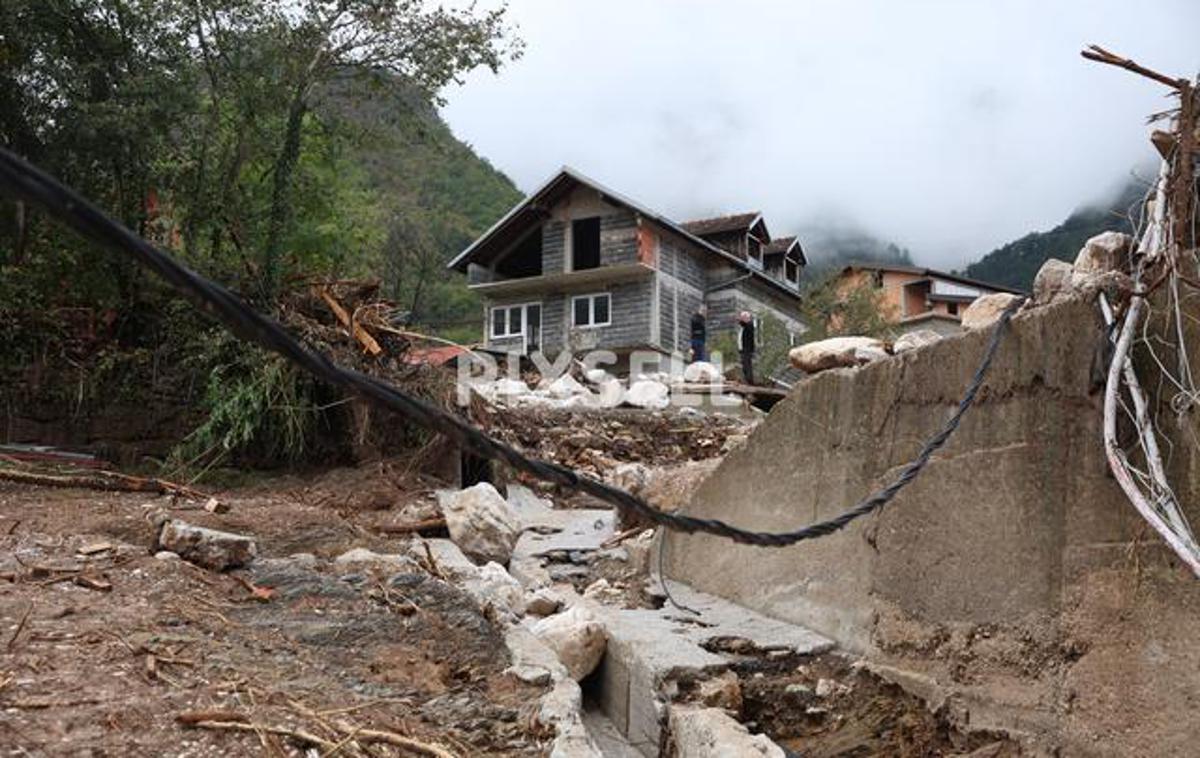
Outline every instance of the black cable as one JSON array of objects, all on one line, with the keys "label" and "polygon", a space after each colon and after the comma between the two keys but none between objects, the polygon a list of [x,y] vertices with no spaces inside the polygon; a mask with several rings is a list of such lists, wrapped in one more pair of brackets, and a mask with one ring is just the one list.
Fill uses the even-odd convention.
[{"label": "black cable", "polygon": [[197,274],[118,223],[81,195],[10,151],[0,147],[0,187],[17,198],[42,206],[53,216],[94,241],[128,253],[241,338],[284,356],[322,381],[360,395],[446,437],[481,458],[497,460],[544,481],[589,494],[620,509],[667,528],[686,533],[707,533],[742,543],[776,548],[831,534],[887,503],[920,472],[934,452],[944,445],[975,398],[1010,321],[1024,299],[1017,299],[1005,309],[992,333],[986,353],[955,413],[893,482],[832,519],[781,533],[747,531],[719,520],[660,511],[630,493],[551,462],[528,458],[514,447],[490,437],[457,416],[362,373],[341,368],[324,356],[306,349],[277,322],[254,311],[224,287]]}]

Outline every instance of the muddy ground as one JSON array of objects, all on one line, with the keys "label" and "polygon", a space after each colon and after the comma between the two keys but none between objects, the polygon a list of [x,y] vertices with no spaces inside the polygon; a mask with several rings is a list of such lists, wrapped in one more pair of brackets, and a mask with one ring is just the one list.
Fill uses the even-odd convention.
[{"label": "muddy ground", "polygon": [[[435,483],[413,475],[404,459],[313,475],[276,477],[217,495],[229,512],[207,513],[199,502],[143,494],[43,488],[0,482],[0,754],[93,756],[354,755],[421,755],[383,742],[407,739],[457,756],[546,755],[553,734],[535,718],[544,689],[508,675],[502,623],[426,561],[399,565],[335,563],[333,559],[354,547],[403,554],[413,538],[388,531],[436,513]],[[997,737],[957,734],[919,701],[833,654],[806,660],[775,657],[728,642],[743,695],[735,716],[799,756],[908,756],[1017,754]],[[248,569],[218,574],[155,552],[153,517],[157,511],[196,524],[255,536],[260,558]],[[559,566],[578,592],[604,577],[613,587],[604,601],[628,607],[663,602],[644,575],[616,558]],[[821,680],[837,683],[833,690],[817,695]],[[195,721],[242,725],[209,729]]]}]

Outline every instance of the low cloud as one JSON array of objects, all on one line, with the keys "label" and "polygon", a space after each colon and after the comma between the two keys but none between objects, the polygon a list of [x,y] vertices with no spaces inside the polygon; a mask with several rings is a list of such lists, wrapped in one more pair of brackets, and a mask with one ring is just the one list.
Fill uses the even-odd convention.
[{"label": "low cloud", "polygon": [[480,72],[451,92],[444,114],[454,130],[528,191],[565,163],[677,219],[748,209],[764,210],[774,233],[843,221],[908,247],[920,264],[955,268],[1026,232],[1055,226],[1075,207],[1111,193],[1135,167],[1152,159],[1144,116],[1170,106],[1163,87],[1123,71],[1084,61],[1077,51],[1092,41],[1174,75],[1193,75],[1200,64],[1193,31],[1200,26],[1200,6],[1185,0],[1138,3],[1102,1],[965,3],[949,2],[689,2],[514,0],[511,11],[528,45],[525,57],[497,76]]}]

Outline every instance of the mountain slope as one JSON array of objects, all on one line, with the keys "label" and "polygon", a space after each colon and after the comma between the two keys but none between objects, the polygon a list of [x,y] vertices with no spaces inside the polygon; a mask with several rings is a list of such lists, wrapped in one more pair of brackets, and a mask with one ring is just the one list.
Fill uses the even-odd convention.
[{"label": "mountain slope", "polygon": [[1081,207],[1069,215],[1065,221],[1049,231],[1030,233],[991,252],[978,261],[967,266],[964,273],[969,277],[1028,291],[1032,289],[1033,280],[1043,263],[1051,257],[1072,262],[1088,238],[1109,230],[1131,232],[1128,215],[1140,202],[1145,190],[1140,183],[1130,181],[1122,189],[1116,199],[1102,205]]}]

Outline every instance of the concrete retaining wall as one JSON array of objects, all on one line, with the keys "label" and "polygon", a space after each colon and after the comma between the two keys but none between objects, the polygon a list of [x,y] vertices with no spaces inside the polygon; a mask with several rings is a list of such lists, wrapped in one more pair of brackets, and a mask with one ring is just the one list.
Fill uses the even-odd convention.
[{"label": "concrete retaining wall", "polygon": [[[782,620],[803,624],[870,658],[909,688],[945,707],[965,728],[1006,729],[1041,750],[1077,755],[1186,755],[1200,733],[1193,709],[1200,700],[1200,582],[1184,570],[1133,510],[1107,472],[1101,441],[1101,397],[1090,372],[1100,332],[1094,305],[1072,302],[1031,311],[1015,319],[978,401],[950,442],[911,486],[882,511],[831,537],[784,549],[751,548],[704,536],[669,535],[667,575]],[[988,334],[971,333],[856,370],[826,372],[803,382],[699,489],[687,512],[761,530],[781,530],[833,516],[894,477],[952,412],[983,352]],[[1199,524],[1196,445],[1178,445],[1171,466],[1178,493]]]}]

